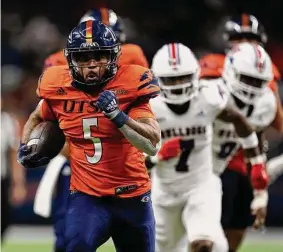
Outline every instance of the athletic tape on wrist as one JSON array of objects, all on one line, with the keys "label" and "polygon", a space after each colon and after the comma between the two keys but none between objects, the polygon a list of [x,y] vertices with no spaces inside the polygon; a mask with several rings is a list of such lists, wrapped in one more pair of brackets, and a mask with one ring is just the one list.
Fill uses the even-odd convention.
[{"label": "athletic tape on wrist", "polygon": [[251,157],[249,160],[249,162],[253,165],[257,164],[261,164],[265,163],[265,159],[263,155],[257,155],[259,156]]},{"label": "athletic tape on wrist", "polygon": [[252,133],[248,136],[244,138],[239,138],[239,142],[240,142],[244,150],[245,149],[249,149],[254,148],[258,146],[258,138],[255,132]]}]

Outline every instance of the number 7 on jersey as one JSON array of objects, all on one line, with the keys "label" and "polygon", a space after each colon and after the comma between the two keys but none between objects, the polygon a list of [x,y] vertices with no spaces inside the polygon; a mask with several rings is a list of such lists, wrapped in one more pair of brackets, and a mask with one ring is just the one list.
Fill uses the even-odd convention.
[{"label": "number 7 on jersey", "polygon": [[195,140],[193,139],[189,140],[182,140],[181,139],[183,148],[178,162],[175,168],[177,172],[187,172],[189,171],[189,167],[187,163],[187,161],[192,151],[195,146]]}]

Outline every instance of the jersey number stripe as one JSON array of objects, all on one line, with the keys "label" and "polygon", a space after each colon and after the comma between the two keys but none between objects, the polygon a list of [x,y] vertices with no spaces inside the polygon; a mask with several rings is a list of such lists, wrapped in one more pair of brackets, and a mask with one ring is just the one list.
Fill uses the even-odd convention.
[{"label": "jersey number stripe", "polygon": [[181,140],[181,144],[182,150],[179,161],[175,167],[176,171],[179,172],[187,172],[189,171],[189,167],[187,163],[187,161],[192,151],[195,146],[195,140],[193,139],[189,140]]},{"label": "jersey number stripe", "polygon": [[225,159],[229,157],[235,149],[237,145],[237,143],[233,142],[226,142],[222,144],[221,143],[220,152],[218,154],[218,158],[223,159]]},{"label": "jersey number stripe", "polygon": [[84,139],[90,140],[93,142],[94,150],[94,154],[91,156],[89,156],[85,151],[85,155],[88,162],[92,164],[95,164],[99,162],[102,156],[102,146],[101,141],[99,138],[93,137],[91,135],[91,127],[93,126],[98,127],[98,122],[97,118],[85,118],[87,119],[83,119],[83,133]]}]

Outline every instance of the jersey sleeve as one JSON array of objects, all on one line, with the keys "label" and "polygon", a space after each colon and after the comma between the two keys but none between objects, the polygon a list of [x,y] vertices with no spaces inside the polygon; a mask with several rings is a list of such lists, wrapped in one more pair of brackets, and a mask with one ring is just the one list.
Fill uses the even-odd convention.
[{"label": "jersey sleeve", "polygon": [[54,112],[53,112],[51,107],[47,100],[42,99],[39,103],[40,109],[40,116],[44,119],[42,120],[49,121],[55,121],[56,119]]},{"label": "jersey sleeve", "polygon": [[155,97],[159,95],[160,93],[160,88],[158,80],[154,75],[152,71],[148,69],[144,71],[143,71],[138,81],[137,94],[137,100],[142,101],[149,101],[150,99]]},{"label": "jersey sleeve", "polygon": [[49,76],[48,78],[48,73],[47,68],[45,68],[40,76],[38,80],[38,84],[37,86],[36,93],[39,98],[43,98],[43,88],[44,90],[46,85],[47,87],[50,80]]},{"label": "jersey sleeve", "polygon": [[204,109],[206,112],[206,114],[214,119],[220,114],[227,105],[229,97],[229,93],[225,86],[224,82],[220,79],[215,79],[217,80],[201,80],[200,83],[200,91],[203,98],[204,105]]},{"label": "jersey sleeve", "polygon": [[277,111],[277,101],[276,96],[270,89],[266,89],[265,94],[265,95],[261,101],[259,102],[258,111],[259,116],[254,118],[253,124],[255,128],[259,131],[259,130],[263,130],[267,127],[271,125],[274,120],[275,120]]},{"label": "jersey sleeve", "polygon": [[130,117],[136,120],[140,118],[151,118],[156,119],[156,118],[153,112],[149,103],[150,102],[142,102],[138,104],[130,109],[129,113],[128,113]]},{"label": "jersey sleeve", "polygon": [[54,96],[54,90],[55,84],[59,82],[58,77],[58,75],[60,79],[60,77],[58,74],[58,69],[55,69],[58,67],[50,67],[45,69],[39,78],[36,93],[39,98],[48,99],[52,96]]},{"label": "jersey sleeve", "polygon": [[136,54],[134,59],[134,61],[135,59],[134,64],[142,66],[146,68],[148,68],[149,67],[148,62],[144,54],[142,49],[138,46],[137,45]]}]

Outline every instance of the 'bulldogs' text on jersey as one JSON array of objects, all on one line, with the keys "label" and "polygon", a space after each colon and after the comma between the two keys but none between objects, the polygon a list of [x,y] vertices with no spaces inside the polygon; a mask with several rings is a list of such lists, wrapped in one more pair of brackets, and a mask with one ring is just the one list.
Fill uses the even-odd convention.
[{"label": "'bulldogs' text on jersey", "polygon": [[162,140],[165,141],[173,137],[181,136],[186,143],[187,147],[185,151],[183,151],[179,157],[173,158],[167,161],[160,162],[152,172],[153,180],[157,177],[160,182],[169,190],[179,192],[189,190],[191,186],[201,182],[212,174],[213,170],[212,164],[212,140],[213,132],[212,123],[220,112],[226,107],[228,96],[219,89],[218,83],[206,85],[206,81],[202,81],[198,95],[191,100],[188,111],[180,115],[174,113],[160,97],[155,98],[151,100],[151,107],[159,122],[162,132]]}]

